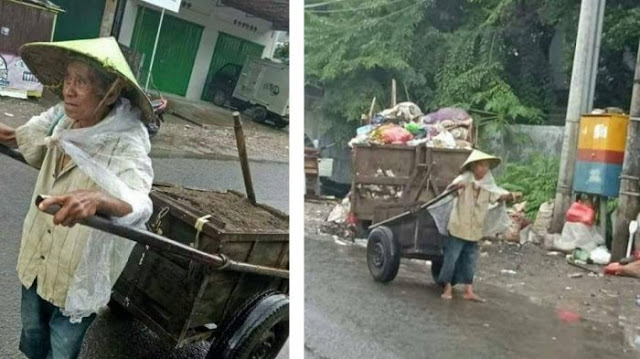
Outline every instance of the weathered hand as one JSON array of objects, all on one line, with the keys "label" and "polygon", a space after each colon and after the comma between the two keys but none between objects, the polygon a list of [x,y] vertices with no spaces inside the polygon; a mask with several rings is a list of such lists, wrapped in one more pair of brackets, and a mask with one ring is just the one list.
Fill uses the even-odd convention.
[{"label": "weathered hand", "polygon": [[39,204],[39,209],[43,210],[54,204],[58,204],[62,207],[54,216],[53,221],[55,225],[60,225],[71,227],[84,219],[95,215],[98,210],[104,194],[96,190],[77,190],[64,195],[49,196]]},{"label": "weathered hand", "polygon": [[11,141],[15,140],[15,130],[9,126],[8,126],[4,124],[0,123],[0,141],[3,142]]}]

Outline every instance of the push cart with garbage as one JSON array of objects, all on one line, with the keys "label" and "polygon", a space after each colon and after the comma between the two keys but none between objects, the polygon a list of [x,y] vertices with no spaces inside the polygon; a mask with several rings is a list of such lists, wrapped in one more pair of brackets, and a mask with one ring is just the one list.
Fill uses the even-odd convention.
[{"label": "push cart with garbage", "polygon": [[402,213],[372,225],[368,236],[367,251],[367,264],[372,277],[377,281],[385,283],[392,281],[398,273],[401,258],[431,260],[431,273],[436,283],[443,263],[443,248],[445,237],[441,234],[447,229],[439,227],[447,220],[438,220],[433,216],[441,215],[446,217],[447,205],[450,205],[452,190],[441,194],[428,202],[414,207]]},{"label": "push cart with garbage", "polygon": [[472,150],[429,147],[425,145],[416,146],[402,145],[354,145],[352,151],[352,185],[350,197],[352,218],[355,222],[358,235],[366,235],[370,225],[381,221],[403,212],[419,203],[424,203],[437,196],[443,191],[459,173],[460,167]]},{"label": "push cart with garbage", "polygon": [[[251,180],[239,115],[235,113],[236,135],[247,195],[232,191],[220,192],[179,187],[165,184],[154,184],[151,194],[154,210],[146,230],[117,224],[105,217],[98,215],[87,218],[81,224],[137,242],[122,273],[114,287],[109,305],[114,312],[133,315],[165,341],[177,347],[204,339],[211,343],[206,359],[223,358],[246,359],[250,358],[275,359],[289,336],[289,247],[288,216],[280,211],[256,202]],[[25,163],[24,157],[17,151],[0,145],[0,152]],[[54,205],[44,211],[54,215],[61,207]],[[37,196],[36,205],[44,199]]]},{"label": "push cart with garbage", "polygon": [[[116,310],[126,310],[166,341],[177,347],[199,340],[211,340],[210,358],[275,358],[288,336],[288,267],[289,259],[288,216],[267,206],[251,204],[244,195],[231,191],[225,193],[157,185],[151,193],[154,206],[154,213],[148,226],[151,231],[200,252],[221,257],[223,261],[217,268],[194,258],[186,257],[173,249],[163,250],[140,243],[136,245],[122,274],[114,287],[111,306]],[[240,265],[234,268],[228,267],[229,261]]]}]

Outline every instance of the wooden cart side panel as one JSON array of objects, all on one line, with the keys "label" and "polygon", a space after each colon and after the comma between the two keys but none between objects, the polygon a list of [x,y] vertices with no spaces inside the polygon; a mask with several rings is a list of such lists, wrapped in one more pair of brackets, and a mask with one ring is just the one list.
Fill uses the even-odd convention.
[{"label": "wooden cart side panel", "polygon": [[[438,148],[402,146],[396,145],[392,146],[354,147],[352,154],[352,166],[355,167],[352,179],[351,210],[359,220],[372,220],[376,222],[382,218],[376,215],[376,208],[380,206],[387,206],[402,205],[402,200],[398,198],[368,198],[360,194],[359,187],[361,182],[391,185],[405,185],[418,173],[430,173],[429,187],[420,192],[419,202],[426,202],[442,192],[459,173],[460,167],[472,151],[463,149],[442,149]],[[378,168],[383,168],[378,164],[384,164],[384,169],[391,169],[395,176],[394,178],[374,177]],[[422,170],[418,171],[418,166],[423,166]]]},{"label": "wooden cart side panel", "polygon": [[356,161],[351,165],[354,166],[356,175],[361,176],[374,176],[379,169],[386,170],[392,170],[397,177],[408,177],[415,164],[415,147],[403,146],[373,146],[371,147],[353,147],[356,154]]}]

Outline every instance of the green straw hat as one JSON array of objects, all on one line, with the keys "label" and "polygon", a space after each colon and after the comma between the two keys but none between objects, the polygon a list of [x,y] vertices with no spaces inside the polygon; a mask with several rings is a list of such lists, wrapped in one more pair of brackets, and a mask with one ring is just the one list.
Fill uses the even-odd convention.
[{"label": "green straw hat", "polygon": [[122,95],[130,100],[134,106],[140,109],[142,113],[142,120],[149,123],[154,116],[153,109],[149,100],[138,84],[115,38],[111,37],[102,38],[56,42],[38,42],[25,44],[20,49],[20,55],[27,66],[43,85],[50,87],[60,96],[62,95],[62,86],[70,58],[84,57],[102,67],[105,72],[117,76],[124,85],[122,89]]},{"label": "green straw hat", "polygon": [[485,161],[489,162],[490,168],[493,169],[501,163],[501,159],[498,157],[490,155],[478,150],[473,150],[470,155],[461,167],[461,171],[467,170],[472,163],[480,161]]}]

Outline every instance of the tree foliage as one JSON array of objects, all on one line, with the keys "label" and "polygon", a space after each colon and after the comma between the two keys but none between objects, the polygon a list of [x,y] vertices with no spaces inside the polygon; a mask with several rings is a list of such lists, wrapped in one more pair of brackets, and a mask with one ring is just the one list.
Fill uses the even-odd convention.
[{"label": "tree foliage", "polygon": [[[402,101],[409,99],[422,107],[424,112],[444,106],[460,106],[475,112],[475,118],[496,128],[514,122],[534,124],[544,123],[551,113],[564,113],[567,86],[555,83],[550,56],[552,45],[559,40],[564,50],[565,78],[570,75],[580,4],[580,0],[408,0],[328,1],[316,0],[307,4],[305,19],[306,82],[325,89],[325,115],[332,121],[357,123],[361,114],[368,112],[371,100],[375,95],[379,104],[378,110],[389,105],[391,78],[398,81],[398,98]],[[595,105],[628,107],[631,91],[633,72],[628,59],[634,59],[640,35],[640,4],[633,0],[608,0],[606,10]]]}]

